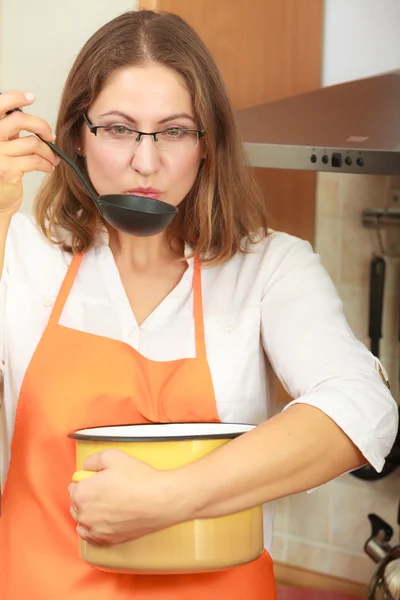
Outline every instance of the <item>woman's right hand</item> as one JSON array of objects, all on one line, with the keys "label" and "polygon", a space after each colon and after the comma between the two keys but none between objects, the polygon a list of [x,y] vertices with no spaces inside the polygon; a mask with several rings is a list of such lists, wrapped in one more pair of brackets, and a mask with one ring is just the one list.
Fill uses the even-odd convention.
[{"label": "woman's right hand", "polygon": [[27,131],[38,135],[47,141],[53,142],[55,137],[49,124],[41,118],[18,111],[5,115],[6,111],[31,105],[35,99],[33,95],[13,90],[8,92],[0,95],[0,214],[11,216],[17,212],[21,204],[23,196],[22,178],[24,174],[33,171],[39,171],[47,173],[53,173],[55,166],[59,163],[59,159],[48,146],[34,135],[19,137],[20,131]]}]

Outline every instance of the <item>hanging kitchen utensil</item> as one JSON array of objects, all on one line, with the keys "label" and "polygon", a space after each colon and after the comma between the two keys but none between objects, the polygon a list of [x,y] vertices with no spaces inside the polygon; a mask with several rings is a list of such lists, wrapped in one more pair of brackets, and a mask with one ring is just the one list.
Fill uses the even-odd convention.
[{"label": "hanging kitchen utensil", "polygon": [[[371,342],[371,351],[374,356],[379,359],[380,351],[380,339],[382,336],[382,322],[386,265],[384,257],[385,252],[380,231],[378,227],[377,233],[381,256],[373,254],[370,267],[369,326],[369,335]],[[356,477],[365,480],[375,480],[380,479],[390,474],[399,465],[398,461],[391,461],[388,456],[381,472],[379,473],[370,465],[366,465],[350,473]],[[387,385],[383,374],[379,365],[381,377]]]},{"label": "hanging kitchen utensil", "polygon": [[370,290],[369,313],[369,335],[371,342],[371,352],[379,359],[379,346],[382,335],[382,322],[384,295],[384,291],[386,264],[384,257],[385,252],[380,229],[376,229],[380,252],[380,256],[377,256],[374,252],[370,267]]},{"label": "hanging kitchen utensil", "polygon": [[[58,148],[52,143],[44,140],[38,135],[36,136],[72,168],[87,191],[104,220],[116,229],[124,233],[141,237],[153,236],[165,230],[172,221],[178,211],[176,207],[165,202],[146,197],[136,195],[110,194],[98,196],[92,187],[82,174],[76,165]],[[6,112],[6,116],[16,111],[23,112],[19,107]]]},{"label": "hanging kitchen utensil", "polygon": [[370,292],[369,315],[369,335],[371,342],[371,352],[379,359],[379,349],[380,339],[382,336],[382,321],[384,294],[384,288],[386,265],[383,256],[376,256],[374,255],[371,262],[370,269]]},{"label": "hanging kitchen utensil", "polygon": [[[369,588],[368,595],[368,600],[400,600],[400,545],[392,547],[389,543],[393,535],[393,531],[392,527],[378,516],[374,514],[369,514],[368,517],[372,527],[372,532],[364,547],[365,551],[378,565],[374,572]],[[399,505],[397,522],[400,526],[400,502]]]}]

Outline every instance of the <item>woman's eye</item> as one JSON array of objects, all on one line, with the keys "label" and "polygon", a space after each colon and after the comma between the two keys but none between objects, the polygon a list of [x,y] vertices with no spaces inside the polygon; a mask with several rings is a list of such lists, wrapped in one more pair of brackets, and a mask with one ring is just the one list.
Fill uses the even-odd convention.
[{"label": "woman's eye", "polygon": [[124,126],[116,125],[108,127],[106,129],[107,132],[116,135],[122,135],[132,133],[129,129]]},{"label": "woman's eye", "polygon": [[178,128],[171,128],[166,130],[161,134],[167,137],[174,138],[184,137],[184,136],[187,132],[186,130]]}]

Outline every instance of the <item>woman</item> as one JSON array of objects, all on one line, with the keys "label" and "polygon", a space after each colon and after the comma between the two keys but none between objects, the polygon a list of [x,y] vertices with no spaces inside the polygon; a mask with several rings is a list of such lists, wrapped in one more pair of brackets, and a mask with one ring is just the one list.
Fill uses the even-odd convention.
[{"label": "woman", "polygon": [[[84,563],[78,556],[76,524],[80,538],[108,545],[126,541],[189,519],[221,516],[266,502],[265,515],[266,550],[271,548],[273,500],[323,483],[368,462],[380,470],[395,438],[397,408],[378,372],[378,365],[367,349],[354,338],[344,318],[340,300],[309,244],[286,234],[268,231],[265,205],[246,169],[229,101],[214,62],[196,34],[178,16],[142,11],[125,13],[104,26],[88,41],[76,60],[65,85],[56,130],[57,145],[75,160],[99,194],[126,193],[145,195],[180,207],[169,231],[145,239],[124,234],[104,222],[73,172],[33,135],[17,139],[22,129],[54,141],[50,127],[41,118],[10,110],[32,104],[34,97],[15,91],[0,96],[0,206],[4,395],[2,476],[7,479],[0,522],[1,597],[13,600],[28,596],[32,600],[88,600],[238,598],[274,598],[272,563],[267,551],[255,562],[222,573],[176,576],[133,576],[102,572]],[[70,483],[75,464],[74,445],[67,433],[85,427],[127,423],[216,421],[257,423],[256,428],[191,466],[162,473],[115,450],[89,457],[84,466],[99,473],[77,485]],[[21,202],[23,174],[36,169],[49,174],[36,199],[34,221],[17,213]],[[264,357],[296,400],[283,412],[272,418]]]}]

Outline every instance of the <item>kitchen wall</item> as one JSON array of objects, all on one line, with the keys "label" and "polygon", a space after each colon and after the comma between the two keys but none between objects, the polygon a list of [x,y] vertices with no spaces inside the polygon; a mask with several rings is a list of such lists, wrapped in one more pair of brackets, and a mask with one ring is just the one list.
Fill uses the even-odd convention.
[{"label": "kitchen wall", "polygon": [[[76,56],[83,45],[92,34],[106,22],[126,11],[137,8],[137,0],[70,0],[62,2],[51,0],[1,0],[0,37],[0,90],[17,89],[34,92],[37,98],[32,107],[24,110],[42,117],[54,126],[56,119],[61,91],[69,70]],[[39,173],[29,173],[24,178],[24,201],[22,207],[23,212],[30,212],[34,196],[44,176]]]},{"label": "kitchen wall", "polygon": [[[363,552],[363,546],[370,533],[368,513],[375,512],[395,527],[400,485],[400,467],[394,474],[377,482],[364,482],[348,474],[319,488],[310,494],[299,494],[278,502],[274,548],[274,558],[278,561],[363,583],[370,581],[374,563]],[[316,233],[315,248],[337,287],[343,301],[345,314],[355,334],[368,346],[368,288],[369,268],[372,252],[380,252],[376,231],[366,229],[360,224],[363,209],[385,207],[389,188],[400,189],[400,178],[320,173],[317,180]],[[371,75],[400,67],[400,3],[396,0],[385,0],[384,6],[375,0],[325,0],[324,29],[323,86]],[[400,300],[400,259],[387,258],[383,335],[381,342],[381,359],[389,375],[395,397],[399,400],[399,346],[397,338]],[[398,543],[398,527],[392,543]]]}]

